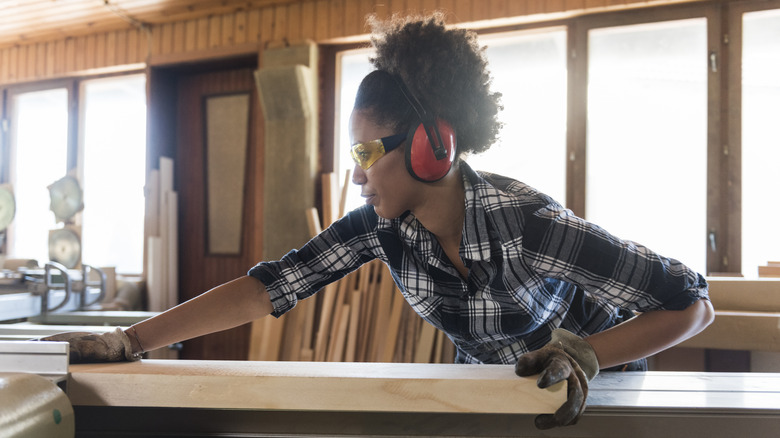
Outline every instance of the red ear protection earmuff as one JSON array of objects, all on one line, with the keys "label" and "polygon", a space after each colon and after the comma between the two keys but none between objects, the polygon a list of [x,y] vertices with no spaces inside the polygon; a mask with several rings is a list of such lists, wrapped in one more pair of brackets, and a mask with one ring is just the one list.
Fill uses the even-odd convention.
[{"label": "red ear protection earmuff", "polygon": [[456,140],[454,131],[448,123],[441,119],[436,119],[429,127],[424,123],[413,126],[407,136],[407,147],[405,152],[406,166],[411,175],[418,180],[426,182],[432,182],[442,179],[449,171],[453,162],[452,158],[455,154]]},{"label": "red ear protection earmuff", "polygon": [[452,166],[456,149],[456,139],[454,130],[449,123],[428,113],[418,100],[408,89],[400,78],[394,75],[397,83],[404,96],[420,119],[421,123],[411,127],[407,139],[407,145],[405,153],[406,167],[409,172],[415,179],[425,182],[435,182],[446,176]]}]

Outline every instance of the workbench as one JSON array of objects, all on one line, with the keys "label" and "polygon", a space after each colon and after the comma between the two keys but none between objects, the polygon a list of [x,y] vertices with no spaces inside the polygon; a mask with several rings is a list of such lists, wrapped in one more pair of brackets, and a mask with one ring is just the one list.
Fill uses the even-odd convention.
[{"label": "workbench", "polygon": [[777,437],[780,430],[780,374],[704,373],[666,372],[601,373],[591,384],[588,408],[578,425],[541,432],[533,426],[533,418],[540,412],[553,412],[565,397],[565,383],[548,390],[537,389],[533,378],[515,377],[512,366],[490,365],[199,361],[145,360],[137,363],[72,365],[67,383],[67,393],[75,409],[76,437],[137,437],[170,436],[214,437],[299,436],[456,436],[667,437]]}]

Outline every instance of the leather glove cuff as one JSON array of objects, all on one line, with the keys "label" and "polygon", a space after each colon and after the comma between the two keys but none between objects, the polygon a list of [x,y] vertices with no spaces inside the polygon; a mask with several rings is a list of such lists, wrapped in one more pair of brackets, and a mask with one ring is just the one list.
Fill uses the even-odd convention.
[{"label": "leather glove cuff", "polygon": [[597,356],[591,345],[586,341],[580,337],[564,329],[558,328],[552,331],[552,338],[548,345],[551,345],[561,349],[574,359],[583,371],[590,382],[599,372],[599,366]]},{"label": "leather glove cuff", "polygon": [[130,339],[127,335],[121,328],[117,327],[115,331],[110,333],[106,333],[105,336],[108,337],[107,343],[113,344],[112,347],[114,347],[115,351],[118,346],[116,342],[118,341],[122,345],[123,349],[124,357],[127,361],[135,361],[140,360],[142,354],[134,354]]}]

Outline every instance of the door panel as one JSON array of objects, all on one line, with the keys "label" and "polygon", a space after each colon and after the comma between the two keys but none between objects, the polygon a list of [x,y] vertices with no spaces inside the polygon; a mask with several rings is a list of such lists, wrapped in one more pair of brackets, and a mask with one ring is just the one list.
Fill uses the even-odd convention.
[{"label": "door panel", "polygon": [[[252,67],[230,70],[183,75],[177,79],[178,98],[177,113],[176,170],[175,180],[179,198],[179,298],[182,303],[218,285],[244,275],[260,258],[262,232],[262,129]],[[204,101],[208,97],[249,91],[250,103],[244,189],[240,253],[233,255],[209,255],[207,244],[207,224],[206,155]],[[247,359],[250,328],[248,324],[234,329],[201,337],[185,342],[181,359],[242,360]]]}]

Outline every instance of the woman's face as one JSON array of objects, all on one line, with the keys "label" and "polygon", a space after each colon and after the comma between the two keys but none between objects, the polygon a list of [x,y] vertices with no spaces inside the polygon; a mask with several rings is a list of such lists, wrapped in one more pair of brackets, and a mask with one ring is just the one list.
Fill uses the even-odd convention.
[{"label": "woman's face", "polygon": [[[405,165],[404,145],[385,154],[365,170],[359,166],[355,165],[352,181],[361,188],[361,196],[365,198],[367,204],[373,205],[376,213],[383,218],[390,219],[398,217],[408,210],[412,210],[421,201],[420,184],[408,172]],[[366,110],[354,110],[350,119],[350,134],[351,144],[363,143],[396,134],[392,129],[377,124],[367,115]]]}]

